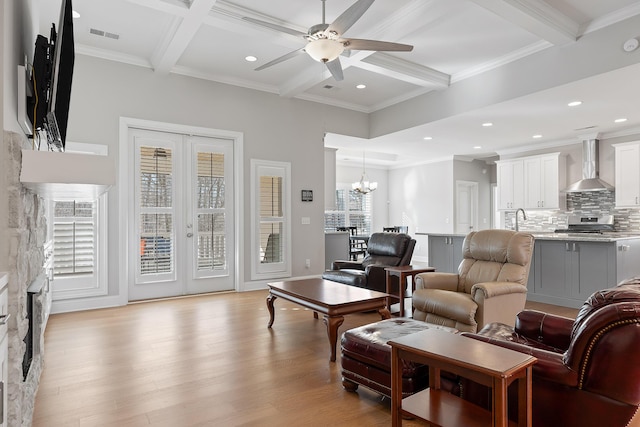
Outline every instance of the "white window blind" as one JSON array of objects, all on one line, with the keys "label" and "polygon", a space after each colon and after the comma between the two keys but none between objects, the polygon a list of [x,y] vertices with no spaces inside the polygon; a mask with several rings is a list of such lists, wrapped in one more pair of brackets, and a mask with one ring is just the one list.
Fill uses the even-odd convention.
[{"label": "white window blind", "polygon": [[139,201],[140,222],[139,220],[140,253],[139,274],[142,276],[147,275],[173,272],[174,267],[174,244],[173,239],[174,231],[172,201],[173,187],[173,165],[172,150],[168,148],[141,146],[139,151],[140,195]]},{"label": "white window blind", "polygon": [[197,182],[196,186],[197,200],[197,271],[223,270],[227,268],[225,233],[226,229],[225,218],[225,199],[224,154],[211,152],[197,152]]},{"label": "white window blind", "polygon": [[372,215],[371,208],[371,193],[363,194],[350,189],[345,185],[339,185],[336,191],[336,210],[325,210],[325,231],[334,231],[339,227],[344,227],[353,226],[357,227],[358,234],[369,235],[372,229],[371,224]]},{"label": "white window blind", "polygon": [[260,176],[260,204],[259,208],[260,220],[260,245],[262,249],[261,263],[279,263],[283,261],[283,239],[281,239],[284,224],[282,190],[283,192],[283,178],[280,176]]},{"label": "white window blind", "polygon": [[54,276],[79,275],[89,275],[94,274],[96,254],[96,202],[87,201],[54,201],[53,224],[54,270]]}]

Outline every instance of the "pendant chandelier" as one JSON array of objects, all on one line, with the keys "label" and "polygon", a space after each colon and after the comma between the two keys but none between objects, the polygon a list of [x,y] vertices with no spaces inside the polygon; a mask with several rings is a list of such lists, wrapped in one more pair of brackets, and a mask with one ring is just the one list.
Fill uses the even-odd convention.
[{"label": "pendant chandelier", "polygon": [[362,194],[367,194],[377,189],[377,182],[370,182],[366,173],[365,164],[365,154],[363,151],[363,170],[360,181],[352,183],[352,190]]}]

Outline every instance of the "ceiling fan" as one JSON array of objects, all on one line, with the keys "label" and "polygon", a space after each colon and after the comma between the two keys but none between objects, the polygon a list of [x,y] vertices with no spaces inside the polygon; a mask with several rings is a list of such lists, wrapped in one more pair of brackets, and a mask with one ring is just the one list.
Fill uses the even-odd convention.
[{"label": "ceiling fan", "polygon": [[411,51],[413,46],[404,44],[374,40],[343,38],[343,34],[365,13],[375,0],[359,0],[346,10],[335,20],[330,24],[325,23],[325,0],[322,0],[322,23],[310,27],[306,33],[293,29],[249,17],[242,17],[246,21],[285,33],[301,37],[307,41],[306,46],[275,59],[255,69],[259,71],[292,58],[306,52],[314,60],[325,63],[332,76],[338,81],[344,80],[343,72],[339,57],[345,51],[356,50],[379,51]]}]

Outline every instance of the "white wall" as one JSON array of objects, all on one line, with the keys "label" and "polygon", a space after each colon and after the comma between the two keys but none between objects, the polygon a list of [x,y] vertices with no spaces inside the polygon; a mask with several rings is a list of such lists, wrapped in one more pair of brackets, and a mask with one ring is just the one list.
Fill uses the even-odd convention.
[{"label": "white wall", "polygon": [[[251,158],[292,162],[292,195],[293,277],[321,273],[324,266],[324,154],[323,137],[325,132],[349,128],[351,133],[366,135],[369,120],[365,114],[345,110],[324,108],[319,104],[177,75],[158,75],[148,69],[106,61],[77,54],[75,66],[68,131],[68,139],[75,142],[103,144],[109,146],[109,155],[115,163],[118,158],[119,118],[126,117],[193,126],[242,132],[244,136],[244,175],[245,189],[242,202],[245,214],[243,229],[245,239],[237,245],[244,263],[244,282],[250,281],[250,245],[248,241],[250,223],[249,162]],[[123,187],[132,183],[118,183],[109,193],[109,229],[114,238],[109,240],[109,291],[111,296],[118,291],[118,271],[123,267],[118,264],[118,254],[122,249],[116,245],[115,233],[119,228],[118,194]],[[301,203],[300,189],[314,190],[314,202]],[[301,225],[301,217],[309,217],[312,225]],[[304,268],[305,259],[311,259],[311,269]]]}]

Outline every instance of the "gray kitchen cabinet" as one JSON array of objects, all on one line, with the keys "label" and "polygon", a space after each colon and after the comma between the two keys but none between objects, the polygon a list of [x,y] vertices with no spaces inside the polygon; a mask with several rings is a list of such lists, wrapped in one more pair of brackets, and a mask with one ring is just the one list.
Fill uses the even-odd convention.
[{"label": "gray kitchen cabinet", "polygon": [[627,240],[623,240],[616,242],[616,259],[617,275],[616,282],[618,283],[623,280],[638,276],[640,275],[640,239],[629,239]]},{"label": "gray kitchen cabinet", "polygon": [[462,248],[465,236],[447,235],[428,235],[428,262],[429,266],[433,267],[439,272],[457,273],[459,265],[463,259]]},{"label": "gray kitchen cabinet", "polygon": [[530,277],[528,300],[570,307],[579,308],[590,295],[596,291],[614,286],[622,280],[640,274],[640,239],[630,239],[613,242],[604,242],[561,240],[536,240],[532,268],[534,277]]}]

